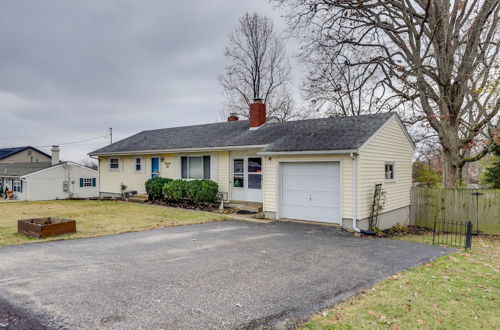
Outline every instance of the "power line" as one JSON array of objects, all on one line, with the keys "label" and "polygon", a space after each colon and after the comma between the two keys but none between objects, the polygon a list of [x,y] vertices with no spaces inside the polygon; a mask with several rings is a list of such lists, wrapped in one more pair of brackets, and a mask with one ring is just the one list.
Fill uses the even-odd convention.
[{"label": "power line", "polygon": [[105,135],[81,140],[75,141],[70,142],[62,143],[47,145],[33,146],[39,148],[50,147],[53,145],[60,145],[58,146],[64,145],[68,145],[80,143],[94,140],[106,138],[108,137],[108,134]]}]

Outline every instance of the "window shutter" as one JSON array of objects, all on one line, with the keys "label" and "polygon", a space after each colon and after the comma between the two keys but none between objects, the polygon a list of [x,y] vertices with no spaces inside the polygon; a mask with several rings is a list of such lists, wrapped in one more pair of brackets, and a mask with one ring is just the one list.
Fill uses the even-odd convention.
[{"label": "window shutter", "polygon": [[18,192],[22,193],[23,191],[23,182],[24,181],[20,180],[20,191]]},{"label": "window shutter", "polygon": [[203,177],[205,180],[209,180],[210,178],[210,168],[211,170],[210,163],[210,156],[203,156]]},{"label": "window shutter", "polygon": [[95,187],[96,187],[96,178],[92,178],[92,186]]},{"label": "window shutter", "polygon": [[80,178],[80,187],[83,187],[84,185],[84,179],[82,178]]},{"label": "window shutter", "polygon": [[187,177],[187,171],[188,165],[187,158],[188,157],[184,156],[182,157],[181,158],[181,178],[186,179]]}]

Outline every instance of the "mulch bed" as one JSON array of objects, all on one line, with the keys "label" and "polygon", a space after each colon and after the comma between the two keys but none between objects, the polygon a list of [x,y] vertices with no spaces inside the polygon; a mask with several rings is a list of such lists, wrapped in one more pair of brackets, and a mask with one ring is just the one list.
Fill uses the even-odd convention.
[{"label": "mulch bed", "polygon": [[433,232],[432,229],[416,226],[402,226],[400,227],[395,227],[387,229],[382,232],[384,237],[394,237],[408,235],[412,235],[427,236],[432,235]]},{"label": "mulch bed", "polygon": [[167,200],[160,201],[154,200],[156,201],[147,201],[149,203],[161,206],[180,208],[193,210],[210,212],[224,214],[228,214],[236,212],[234,209],[226,208],[225,207],[223,211],[219,209],[220,203],[207,203],[199,204],[191,202],[185,201],[180,202],[166,201]]}]

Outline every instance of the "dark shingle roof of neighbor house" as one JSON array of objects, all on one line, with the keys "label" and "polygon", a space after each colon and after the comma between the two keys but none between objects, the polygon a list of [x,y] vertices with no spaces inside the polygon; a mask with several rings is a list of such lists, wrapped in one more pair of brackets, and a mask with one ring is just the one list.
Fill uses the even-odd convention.
[{"label": "dark shingle roof of neighbor house", "polygon": [[24,146],[22,147],[2,148],[0,150],[0,159],[3,159],[23,151],[29,149],[36,150],[36,151],[45,155],[48,157],[52,157],[51,156],[40,150],[31,146]]},{"label": "dark shingle roof of neighbor house", "polygon": [[29,163],[0,163],[0,177],[18,177],[32,173],[44,169],[51,167],[51,162],[31,162]]},{"label": "dark shingle roof of neighbor house", "polygon": [[267,123],[257,129],[249,129],[249,124],[247,120],[200,125],[150,130],[144,131],[90,153],[92,155],[112,153],[207,148],[242,146],[259,146],[266,145],[263,152],[308,151],[341,150],[351,150],[359,148],[365,142],[385,123],[395,114],[391,113],[384,113],[349,117],[325,118],[273,123]]}]

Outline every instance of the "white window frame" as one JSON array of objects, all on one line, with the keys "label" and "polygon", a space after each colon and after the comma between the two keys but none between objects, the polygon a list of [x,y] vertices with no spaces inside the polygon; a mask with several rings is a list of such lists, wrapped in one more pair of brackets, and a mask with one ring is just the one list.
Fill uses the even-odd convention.
[{"label": "white window frame", "polygon": [[22,185],[21,180],[17,179],[14,179],[12,182],[12,191],[21,193],[21,189]]},{"label": "white window frame", "polygon": [[[213,174],[212,172],[213,168],[213,160],[214,162],[212,155],[208,154],[204,154],[202,155],[184,155],[180,156],[179,160],[180,164],[180,178],[183,180],[189,181],[194,180],[212,180]],[[202,166],[203,178],[193,178],[190,176],[189,169],[189,162],[190,158],[201,158],[202,160]],[[204,169],[205,164],[204,161],[204,157],[210,157],[210,164],[209,173],[210,177],[205,179],[204,174],[205,174]],[[187,162],[186,164],[187,166],[186,171],[186,177],[182,177],[182,160],[183,156],[187,158]]]},{"label": "white window frame", "polygon": [[[384,167],[384,178],[385,182],[393,182],[396,180],[395,171],[395,162],[385,162]],[[389,173],[387,170],[387,166],[392,166],[392,178],[387,178],[387,174]]]},{"label": "white window frame", "polygon": [[[121,159],[116,157],[111,157],[113,158],[109,158],[108,163],[108,170],[111,171],[121,171]],[[113,161],[115,158],[118,162],[117,163],[118,167],[117,168],[113,168],[111,167],[112,163],[112,159]]]},{"label": "white window frame", "polygon": [[[133,157],[132,160],[132,171],[136,173],[144,173],[145,171],[145,161],[143,157]],[[141,166],[139,170],[137,170],[137,165]],[[137,161],[139,158],[140,162],[138,165]]]},{"label": "white window frame", "polygon": [[92,182],[93,184],[93,179],[91,178],[83,178],[83,188],[91,187],[93,186]]}]

